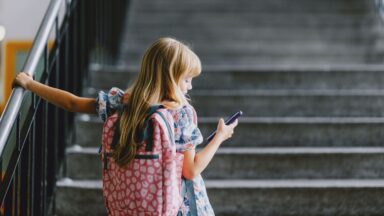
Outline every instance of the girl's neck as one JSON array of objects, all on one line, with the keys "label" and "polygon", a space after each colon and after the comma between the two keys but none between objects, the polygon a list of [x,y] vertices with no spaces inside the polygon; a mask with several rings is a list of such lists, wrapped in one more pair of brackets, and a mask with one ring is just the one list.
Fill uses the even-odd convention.
[{"label": "girl's neck", "polygon": [[173,101],[165,100],[160,103],[168,109],[179,109],[187,105],[188,105],[188,101],[187,104],[181,104],[181,105]]}]

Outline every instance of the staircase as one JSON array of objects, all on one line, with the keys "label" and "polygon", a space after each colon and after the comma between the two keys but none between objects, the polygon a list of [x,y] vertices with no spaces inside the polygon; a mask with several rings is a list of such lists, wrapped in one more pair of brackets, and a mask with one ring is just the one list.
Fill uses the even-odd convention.
[{"label": "staircase", "polygon": [[[210,199],[217,215],[384,215],[384,149],[382,145],[384,138],[384,100],[383,45],[384,31],[371,1],[353,0],[236,0],[199,0],[189,1],[167,0],[158,1],[144,0],[134,0],[131,5],[117,65],[109,66],[94,65],[91,69],[91,87],[85,90],[86,95],[95,97],[97,91],[116,86],[124,89],[132,82],[138,69],[140,59],[147,47],[159,37],[172,36],[191,45],[193,50],[200,56],[203,64],[203,73],[193,81],[192,102],[198,112],[200,129],[206,137],[214,129],[219,117],[225,117],[238,110],[242,110],[244,114],[233,138],[223,144],[204,174]],[[57,215],[105,215],[101,190],[101,163],[97,152],[101,137],[102,123],[96,116],[77,115],[77,143],[67,149],[67,176],[58,182],[56,209]]]}]

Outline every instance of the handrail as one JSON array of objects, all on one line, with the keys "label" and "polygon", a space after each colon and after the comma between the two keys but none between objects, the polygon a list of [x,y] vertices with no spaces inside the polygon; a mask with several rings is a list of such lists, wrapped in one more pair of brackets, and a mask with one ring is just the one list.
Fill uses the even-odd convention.
[{"label": "handrail", "polygon": [[[51,0],[47,10],[34,41],[31,49],[22,70],[28,73],[33,76],[38,63],[41,56],[45,48],[46,42],[48,40],[50,32],[55,23],[56,18],[59,12],[60,6],[63,0]],[[23,98],[24,93],[24,89],[20,87],[15,87],[12,91],[10,98],[8,101],[3,113],[0,119],[0,158],[3,154],[3,151],[10,133],[13,125],[18,115]]]},{"label": "handrail", "polygon": [[[0,215],[53,215],[55,211],[55,184],[58,179],[66,176],[66,147],[76,142],[74,115],[50,104],[34,93],[15,87],[12,92],[0,121]],[[83,87],[87,82],[88,68],[92,59],[92,63],[102,64],[114,59],[113,55],[117,54],[118,41],[121,34],[122,19],[128,5],[128,0],[115,1],[95,0],[51,0],[33,43],[32,48],[21,70],[27,72],[36,80],[50,86],[68,91],[77,95],[81,94]],[[54,38],[50,38],[50,33],[55,33]],[[49,40],[54,40],[53,45]],[[59,12],[60,8],[65,10]]]}]

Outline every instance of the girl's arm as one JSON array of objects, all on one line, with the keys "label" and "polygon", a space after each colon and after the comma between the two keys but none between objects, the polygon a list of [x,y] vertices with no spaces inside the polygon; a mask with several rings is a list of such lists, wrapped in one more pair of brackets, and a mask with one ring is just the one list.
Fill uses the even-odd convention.
[{"label": "girl's arm", "polygon": [[225,125],[224,120],[220,118],[219,124],[218,122],[217,132],[213,139],[200,151],[196,153],[196,150],[189,150],[184,152],[183,172],[183,176],[187,179],[192,179],[201,173],[207,166],[213,157],[219,147],[221,143],[228,139],[232,136],[234,129],[238,123],[238,119],[233,123],[229,125]]},{"label": "girl's arm", "polygon": [[59,107],[71,112],[78,112],[83,113],[96,114],[96,99],[92,98],[79,97],[70,93],[66,91],[51,87],[40,83],[32,79],[30,75],[26,73],[22,72],[17,75],[15,79],[13,84],[19,85],[20,86],[27,90],[29,90],[41,97],[45,100]]}]

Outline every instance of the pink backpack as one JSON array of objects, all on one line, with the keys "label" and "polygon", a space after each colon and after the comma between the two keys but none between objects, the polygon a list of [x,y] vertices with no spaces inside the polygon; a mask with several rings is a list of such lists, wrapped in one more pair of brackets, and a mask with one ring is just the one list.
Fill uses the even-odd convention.
[{"label": "pink backpack", "polygon": [[115,136],[115,131],[119,131],[119,115],[115,114],[106,119],[103,127],[102,144],[101,150],[103,165],[103,194],[106,207],[110,216],[123,215],[142,216],[167,216],[176,215],[182,203],[181,190],[181,182],[183,154],[177,153],[174,139],[173,130],[174,121],[172,115],[165,109],[158,109],[159,105],[151,108],[147,122],[143,141],[133,161],[125,167],[118,166],[110,155],[110,152],[117,143],[119,136]]}]

